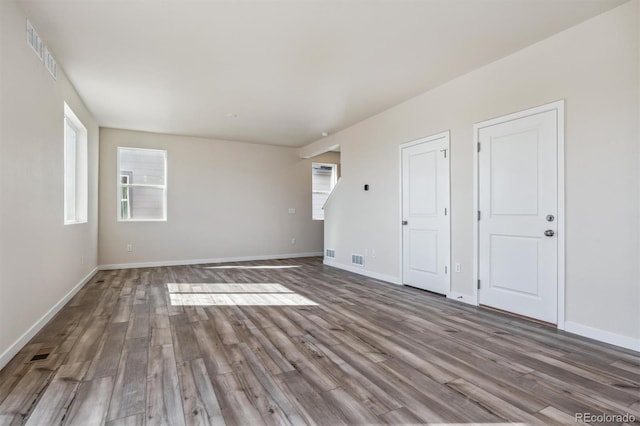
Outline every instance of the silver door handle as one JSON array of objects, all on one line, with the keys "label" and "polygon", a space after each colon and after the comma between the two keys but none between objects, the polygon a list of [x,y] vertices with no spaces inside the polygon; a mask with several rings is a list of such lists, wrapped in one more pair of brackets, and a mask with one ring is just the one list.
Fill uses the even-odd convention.
[{"label": "silver door handle", "polygon": [[551,237],[555,235],[555,232],[554,231],[549,229],[544,231],[544,235],[548,237]]},{"label": "silver door handle", "polygon": [[403,227],[404,226],[408,225],[408,221],[407,220],[403,220],[402,223]]}]

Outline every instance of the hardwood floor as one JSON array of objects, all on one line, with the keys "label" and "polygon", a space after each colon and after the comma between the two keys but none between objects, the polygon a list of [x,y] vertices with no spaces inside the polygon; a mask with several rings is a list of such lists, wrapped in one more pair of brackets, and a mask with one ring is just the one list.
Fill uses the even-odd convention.
[{"label": "hardwood floor", "polygon": [[[576,413],[631,415],[640,420],[640,354],[619,349],[505,315],[453,302],[420,290],[383,283],[322,265],[319,258],[244,263],[150,268],[99,272],[0,373],[0,424],[139,425],[143,424],[198,425],[320,424],[324,425],[361,424],[481,423],[572,424]],[[32,361],[33,356],[48,354],[45,359]],[[302,305],[273,306],[293,301]]]}]

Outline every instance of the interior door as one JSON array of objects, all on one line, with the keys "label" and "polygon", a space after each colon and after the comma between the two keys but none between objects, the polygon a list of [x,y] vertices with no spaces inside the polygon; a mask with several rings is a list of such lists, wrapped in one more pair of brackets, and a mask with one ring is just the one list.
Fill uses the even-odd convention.
[{"label": "interior door", "polygon": [[478,179],[479,186],[478,190],[479,220],[478,226],[479,256],[479,303],[532,318],[555,324],[557,320],[558,288],[558,237],[557,233],[558,201],[558,111],[554,109],[503,121],[493,120],[494,124],[479,128]]},{"label": "interior door", "polygon": [[412,286],[442,294],[448,294],[450,290],[449,268],[450,260],[449,181],[449,132],[402,147],[402,233],[403,283]]}]

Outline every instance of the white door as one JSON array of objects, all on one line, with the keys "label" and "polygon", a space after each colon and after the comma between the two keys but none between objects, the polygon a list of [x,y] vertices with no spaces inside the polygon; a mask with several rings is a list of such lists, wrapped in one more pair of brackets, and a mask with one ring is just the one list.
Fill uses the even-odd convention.
[{"label": "white door", "polygon": [[402,146],[402,203],[403,283],[441,294],[448,294],[450,289],[449,269],[450,257],[449,182],[449,132]]},{"label": "white door", "polygon": [[558,307],[558,148],[559,127],[558,108],[529,114],[521,112],[519,119],[511,116],[491,121],[491,125],[477,126],[479,145],[478,160],[478,195],[479,217],[478,227],[479,251],[479,303],[550,323],[556,324]]}]

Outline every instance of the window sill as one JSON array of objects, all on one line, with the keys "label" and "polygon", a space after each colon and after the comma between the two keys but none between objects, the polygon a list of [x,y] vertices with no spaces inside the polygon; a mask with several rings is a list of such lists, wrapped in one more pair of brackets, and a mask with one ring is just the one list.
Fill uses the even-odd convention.
[{"label": "window sill", "polygon": [[136,222],[167,222],[167,219],[118,219],[117,222],[121,223]]},{"label": "window sill", "polygon": [[65,221],[64,224],[65,226],[70,225],[75,225],[86,224],[89,222],[86,220],[82,221]]}]

